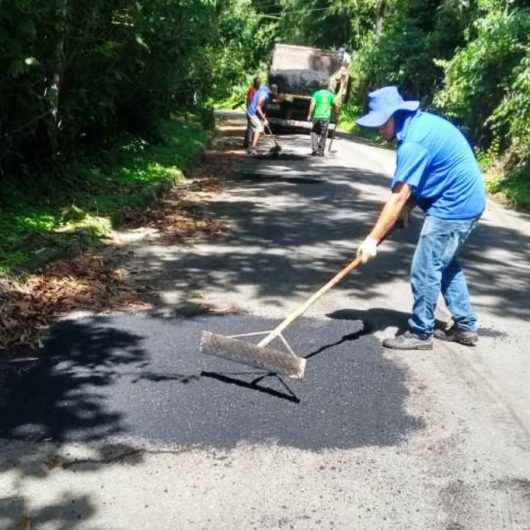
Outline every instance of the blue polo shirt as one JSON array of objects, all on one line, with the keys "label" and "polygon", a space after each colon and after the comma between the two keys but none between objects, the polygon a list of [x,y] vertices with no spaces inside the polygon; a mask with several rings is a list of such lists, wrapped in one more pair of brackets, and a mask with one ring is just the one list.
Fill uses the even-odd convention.
[{"label": "blue polo shirt", "polygon": [[486,198],[484,183],[479,167],[473,152],[465,138],[455,126],[445,119],[427,112],[417,111],[396,119],[396,135],[398,142],[396,171],[393,178],[392,187],[401,182],[405,182],[411,186],[413,196],[416,202],[427,214],[438,218],[455,220],[475,218],[484,211]]},{"label": "blue polo shirt", "polygon": [[261,97],[265,97],[267,103],[271,99],[272,95],[268,87],[266,86],[261,86],[256,92],[249,106],[247,111],[250,116],[256,116],[256,111],[257,105]]}]

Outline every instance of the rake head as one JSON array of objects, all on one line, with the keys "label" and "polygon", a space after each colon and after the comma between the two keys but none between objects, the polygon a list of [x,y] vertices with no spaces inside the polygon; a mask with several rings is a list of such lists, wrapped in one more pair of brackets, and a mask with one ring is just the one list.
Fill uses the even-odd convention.
[{"label": "rake head", "polygon": [[216,356],[227,360],[240,363],[260,369],[284,375],[293,378],[300,379],[304,376],[306,360],[290,353],[284,352],[267,347],[260,347],[249,342],[204,331],[201,336],[200,347],[201,352],[210,355]]}]

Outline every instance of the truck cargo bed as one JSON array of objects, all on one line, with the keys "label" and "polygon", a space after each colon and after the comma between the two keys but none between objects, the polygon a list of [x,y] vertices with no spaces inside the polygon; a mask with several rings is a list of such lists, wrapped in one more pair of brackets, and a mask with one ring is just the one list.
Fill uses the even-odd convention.
[{"label": "truck cargo bed", "polygon": [[277,85],[279,93],[286,93],[308,95],[320,89],[323,85],[327,84],[330,75],[324,72],[302,69],[287,69],[285,70],[271,70],[269,74],[269,83]]}]

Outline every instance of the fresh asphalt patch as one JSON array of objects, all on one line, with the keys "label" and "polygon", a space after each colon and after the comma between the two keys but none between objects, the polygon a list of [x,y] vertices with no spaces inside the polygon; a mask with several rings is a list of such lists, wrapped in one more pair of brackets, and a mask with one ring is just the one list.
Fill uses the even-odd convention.
[{"label": "fresh asphalt patch", "polygon": [[298,185],[303,184],[323,184],[325,181],[321,178],[293,177],[289,177],[279,174],[268,174],[256,172],[250,172],[244,173],[242,172],[235,175],[234,180],[239,180],[243,181],[246,180],[263,183],[268,182],[276,182],[289,183]]},{"label": "fresh asphalt patch", "polygon": [[289,161],[293,161],[306,160],[307,156],[288,153],[274,153],[271,152],[267,153],[259,154],[253,157],[254,158],[260,160],[268,160]]},{"label": "fresh asphalt patch", "polygon": [[0,436],[11,439],[70,441],[93,440],[111,436],[119,436],[182,445],[223,448],[231,448],[240,442],[277,444],[316,451],[328,448],[349,448],[370,445],[385,446],[399,443],[411,432],[422,428],[423,421],[406,413],[407,371],[404,366],[384,356],[378,341],[365,331],[360,320],[324,319],[300,319],[286,331],[285,336],[295,351],[308,359],[305,378],[300,381],[261,372],[251,368],[199,353],[199,343],[202,329],[226,335],[271,329],[278,322],[245,315],[163,319],[136,315],[120,315],[65,321],[57,325],[45,345],[41,363],[30,370],[8,376],[6,400],[0,406]]}]

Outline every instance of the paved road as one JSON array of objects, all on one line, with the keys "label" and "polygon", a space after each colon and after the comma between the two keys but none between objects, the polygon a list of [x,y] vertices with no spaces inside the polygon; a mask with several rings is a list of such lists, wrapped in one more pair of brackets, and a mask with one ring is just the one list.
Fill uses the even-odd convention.
[{"label": "paved road", "polygon": [[[409,231],[394,234],[374,264],[354,273],[289,329],[286,336],[296,351],[308,358],[307,376],[300,382],[269,375],[199,354],[197,345],[202,328],[226,334],[268,329],[321,285],[352,255],[355,244],[368,230],[386,194],[394,161],[392,152],[340,138],[335,144],[336,152],[324,160],[308,157],[307,137],[283,137],[284,156],[273,161],[267,157],[242,161],[227,180],[224,192],[203,207],[232,227],[227,237],[186,247],[170,247],[142,241],[134,245],[133,266],[149,272],[145,279],[157,289],[157,308],[149,314],[90,316],[60,322],[46,344],[47,361],[25,373],[8,375],[0,417],[0,528],[15,528],[26,513],[38,529],[225,528],[388,528],[419,529],[530,528],[530,372],[528,358],[530,301],[528,297],[530,221],[493,203],[470,242],[465,257],[473,299],[482,324],[480,345],[472,349],[437,342],[434,352],[384,352],[378,341],[405,324],[410,305],[407,271],[421,219],[418,215]],[[242,313],[220,316],[183,316],[182,307],[194,299],[222,308],[234,304]],[[442,307],[438,318],[448,318]]]}]

